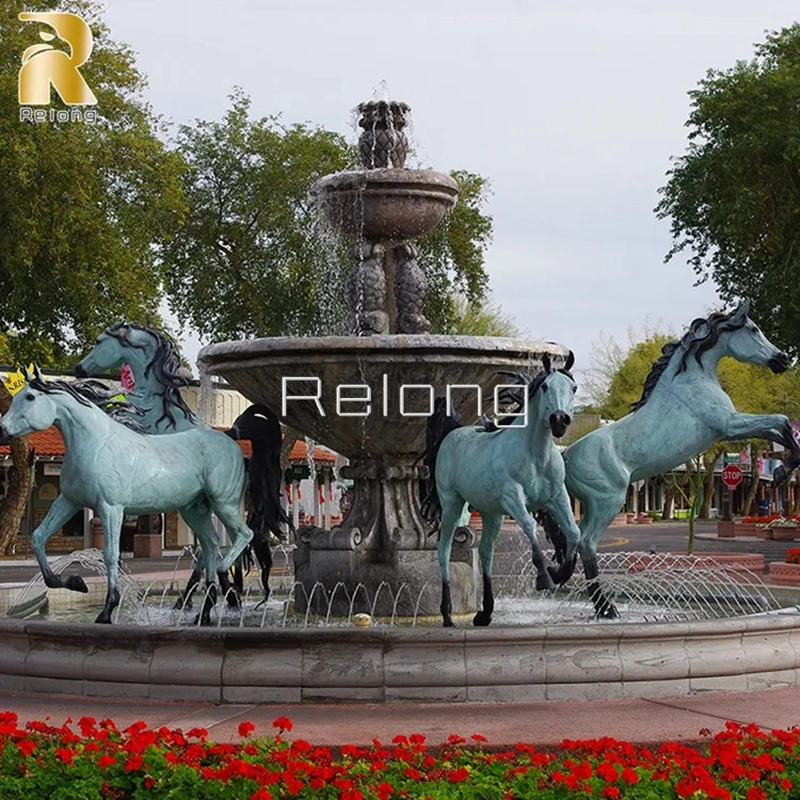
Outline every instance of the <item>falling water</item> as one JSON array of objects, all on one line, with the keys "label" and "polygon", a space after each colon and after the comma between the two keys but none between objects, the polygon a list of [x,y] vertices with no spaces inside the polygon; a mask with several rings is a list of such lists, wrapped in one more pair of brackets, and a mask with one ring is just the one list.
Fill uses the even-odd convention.
[{"label": "falling water", "polygon": [[197,414],[201,421],[206,425],[213,426],[215,422],[216,410],[216,395],[215,384],[212,375],[207,371],[205,363],[201,360],[199,363],[199,373],[200,391]]},{"label": "falling water", "polygon": [[[603,624],[720,619],[776,611],[784,605],[765,584],[761,575],[704,557],[682,557],[677,564],[668,561],[670,554],[655,557],[644,553],[617,553],[599,555],[602,588],[620,611],[621,620],[592,623]],[[340,582],[329,591],[319,582],[309,589],[294,580],[290,567],[293,546],[281,544],[273,549],[276,567],[269,579],[273,590],[268,602],[262,603],[263,593],[256,575],[247,576],[240,610],[230,610],[220,597],[213,612],[213,625],[268,628],[321,626],[350,627],[355,613],[369,613],[374,617],[382,595],[388,595],[392,615],[375,619],[376,626],[401,626],[440,625],[439,617],[419,617],[419,601],[430,585],[414,589],[418,594],[413,615],[401,618],[396,611],[402,599],[412,590],[404,583],[395,588],[384,582],[371,593],[362,583],[351,588]],[[552,592],[537,592],[529,552],[524,552],[504,574],[494,575],[496,602],[493,625],[511,627],[593,621],[593,611],[583,576],[576,574],[567,585]],[[173,609],[175,602],[192,560],[184,553],[177,559],[171,579],[150,581],[120,572],[121,601],[114,622],[175,627],[197,624],[197,613],[204,600],[201,587],[193,599],[193,608]],[[41,597],[69,598],[70,608],[50,608],[50,618],[68,621],[92,621],[105,598],[106,582],[89,579],[90,595],[46,589],[39,574],[13,596],[6,614],[26,617],[42,607]],[[62,572],[75,562],[105,576],[105,566],[100,551],[87,549],[53,560],[54,571]],[[347,614],[336,618],[331,611],[344,597]],[[298,594],[305,599],[306,612],[296,611],[294,599]]]}]

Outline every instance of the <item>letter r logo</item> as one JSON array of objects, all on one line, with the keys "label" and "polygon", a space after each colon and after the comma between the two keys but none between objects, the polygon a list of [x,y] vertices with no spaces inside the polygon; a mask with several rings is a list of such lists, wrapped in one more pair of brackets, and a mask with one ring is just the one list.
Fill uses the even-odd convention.
[{"label": "letter r logo", "polygon": [[[88,60],[94,44],[90,27],[77,15],[64,12],[23,12],[19,14],[19,20],[45,23],[55,31],[56,35],[41,31],[38,36],[45,42],[29,46],[22,55],[22,66],[19,72],[18,97],[21,105],[48,105],[50,101],[50,90],[51,84],[66,105],[95,105],[98,101],[78,69]],[[57,36],[69,45],[71,53],[56,49],[49,43]]]}]

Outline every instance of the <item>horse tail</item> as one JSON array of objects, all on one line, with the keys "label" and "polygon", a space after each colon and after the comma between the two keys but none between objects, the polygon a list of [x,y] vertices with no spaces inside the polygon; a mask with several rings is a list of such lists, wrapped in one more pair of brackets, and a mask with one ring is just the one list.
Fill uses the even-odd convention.
[{"label": "horse tail", "polygon": [[282,475],[280,458],[282,438],[280,424],[276,416],[264,406],[250,406],[225,434],[235,439],[248,439],[252,444],[252,456],[248,461],[248,488],[250,499],[250,513],[248,517],[248,525],[257,536],[268,537],[269,531],[281,539],[286,537],[281,526],[285,524],[294,529],[291,520],[282,507]]},{"label": "horse tail", "polygon": [[422,457],[423,464],[427,467],[427,477],[422,484],[422,495],[421,510],[424,518],[434,525],[433,531],[438,530],[441,523],[442,508],[436,485],[436,462],[441,445],[445,437],[454,430],[463,426],[463,422],[457,413],[447,414],[446,400],[440,397],[435,400],[434,411],[428,420],[426,442],[426,450]]}]

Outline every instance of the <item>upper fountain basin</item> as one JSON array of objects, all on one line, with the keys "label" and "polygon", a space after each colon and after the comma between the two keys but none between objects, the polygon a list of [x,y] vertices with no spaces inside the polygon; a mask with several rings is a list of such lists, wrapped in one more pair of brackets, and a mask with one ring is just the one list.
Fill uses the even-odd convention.
[{"label": "upper fountain basin", "polygon": [[448,175],[429,170],[415,170],[385,168],[337,173],[323,177],[313,185],[311,192],[324,216],[334,229],[341,233],[360,235],[368,239],[400,241],[417,238],[433,229],[456,203],[458,190],[455,180]]},{"label": "upper fountain basin", "polygon": [[[223,378],[254,403],[262,403],[274,411],[284,423],[347,457],[373,458],[385,455],[417,457],[424,449],[430,390],[423,388],[405,389],[405,413],[416,412],[418,416],[401,416],[400,409],[401,386],[433,387],[434,397],[445,396],[446,387],[473,383],[481,387],[486,412],[491,413],[495,385],[513,383],[513,378],[498,374],[498,370],[529,371],[541,364],[542,355],[548,353],[556,366],[563,363],[569,351],[560,345],[512,338],[432,335],[378,335],[366,337],[268,338],[216,344],[203,348],[198,357],[204,369]],[[337,391],[337,387],[369,387],[369,401],[340,403],[340,409],[349,413],[370,410],[366,416],[345,416],[337,413]],[[453,405],[468,424],[477,418],[475,390],[453,390]],[[286,395],[314,396],[319,386],[319,406],[314,400],[287,400],[283,416],[283,378],[311,378],[306,382],[287,381]],[[366,397],[366,389],[350,388],[339,390],[342,397]]]}]

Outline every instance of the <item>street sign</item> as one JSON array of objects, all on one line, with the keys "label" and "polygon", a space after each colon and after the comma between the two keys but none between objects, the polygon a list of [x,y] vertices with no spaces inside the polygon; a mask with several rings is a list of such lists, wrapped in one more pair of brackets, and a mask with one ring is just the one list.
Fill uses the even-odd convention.
[{"label": "street sign", "polygon": [[743,479],[743,474],[741,468],[735,464],[730,464],[725,466],[722,472],[722,479],[728,488],[732,490],[739,486]]}]

